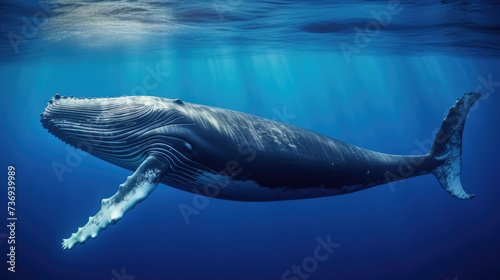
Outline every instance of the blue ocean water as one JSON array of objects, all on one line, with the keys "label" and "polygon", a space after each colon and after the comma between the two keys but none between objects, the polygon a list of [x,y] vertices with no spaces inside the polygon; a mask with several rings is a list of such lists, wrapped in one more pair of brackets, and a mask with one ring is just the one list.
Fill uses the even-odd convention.
[{"label": "blue ocean water", "polygon": [[[3,1],[1,2],[0,64],[2,124],[0,132],[2,173],[0,245],[0,279],[333,279],[500,279],[500,190],[498,181],[500,132],[499,5],[484,1],[254,1],[232,0],[200,1]],[[450,197],[431,174],[342,196],[294,201],[252,203],[227,201],[209,198],[205,201],[192,194],[161,185],[145,201],[93,240],[64,252],[59,244],[98,211],[100,199],[110,197],[131,172],[75,150],[50,134],[40,124],[40,114],[54,94],[82,97],[98,97],[128,95],[153,95],[241,111],[306,128],[364,148],[394,154],[426,153],[447,111],[463,93],[478,90],[483,96],[471,110],[464,130],[462,179],[465,189],[477,197],[467,202]],[[16,167],[15,273],[6,270],[9,247],[7,200],[7,166]],[[178,209],[182,205],[194,206],[198,211],[186,220]],[[317,247],[329,242],[335,244],[323,250],[321,261],[315,254]],[[64,166],[64,172],[55,172],[54,166]]]}]

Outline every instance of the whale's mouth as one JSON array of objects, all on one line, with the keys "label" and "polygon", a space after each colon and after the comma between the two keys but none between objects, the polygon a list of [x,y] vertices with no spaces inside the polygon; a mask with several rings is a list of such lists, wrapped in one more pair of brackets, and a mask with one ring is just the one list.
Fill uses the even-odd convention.
[{"label": "whale's mouth", "polygon": [[113,157],[137,157],[140,151],[131,150],[130,143],[134,140],[132,135],[138,136],[137,132],[145,128],[140,126],[140,120],[149,119],[152,110],[151,107],[139,103],[133,102],[124,97],[102,98],[80,98],[61,96],[57,93],[49,102],[43,113],[41,113],[41,123],[49,132],[66,143],[77,148],[102,158]]},{"label": "whale's mouth", "polygon": [[[49,102],[41,116],[42,125],[53,135],[74,146],[77,142],[94,138],[98,135],[102,136],[116,133],[117,128],[116,117],[113,123],[113,116],[118,117],[122,120],[126,120],[127,114],[121,114],[117,116],[121,104],[116,102],[109,102],[109,99],[99,98],[98,99],[69,97],[56,94]],[[127,109],[122,105],[122,112]]]},{"label": "whale's mouth", "polygon": [[169,156],[164,152],[173,150],[172,142],[184,143],[185,141],[181,139],[174,140],[175,136],[162,134],[163,129],[170,126],[185,125],[193,124],[186,121],[184,115],[174,110],[162,108],[157,110],[151,102],[151,98],[142,96],[101,98],[80,98],[61,96],[57,94],[49,102],[41,116],[41,121],[44,127],[52,134],[66,143],[72,146],[116,165],[128,168],[144,160],[148,153],[154,153],[165,159]]}]

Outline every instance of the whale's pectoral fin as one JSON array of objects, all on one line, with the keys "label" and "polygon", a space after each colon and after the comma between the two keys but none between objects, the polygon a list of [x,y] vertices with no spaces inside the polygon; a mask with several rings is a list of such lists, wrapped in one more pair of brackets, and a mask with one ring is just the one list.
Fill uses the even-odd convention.
[{"label": "whale's pectoral fin", "polygon": [[85,243],[90,237],[95,238],[101,230],[105,229],[109,224],[114,224],[124,216],[126,212],[133,208],[147,197],[155,188],[159,183],[161,179],[168,170],[168,166],[158,160],[150,155],[138,168],[134,174],[128,177],[127,181],[119,187],[118,191],[110,198],[101,200],[101,208],[95,216],[90,218],[86,225],[80,228],[67,239],[63,239],[62,245],[63,249],[72,249],[78,243]]},{"label": "whale's pectoral fin", "polygon": [[474,197],[474,194],[468,194],[463,188],[461,180],[462,158],[461,159],[462,149],[462,136],[466,118],[468,113],[474,102],[482,96],[478,93],[473,92],[465,94],[457,100],[456,104],[450,108],[449,112],[436,136],[431,152],[431,155],[441,164],[432,171],[444,189],[451,195],[459,199],[470,199]]}]

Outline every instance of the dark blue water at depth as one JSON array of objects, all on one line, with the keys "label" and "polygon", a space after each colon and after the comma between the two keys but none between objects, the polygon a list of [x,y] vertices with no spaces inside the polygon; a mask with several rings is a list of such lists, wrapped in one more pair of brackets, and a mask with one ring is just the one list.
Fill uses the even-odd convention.
[{"label": "dark blue water at depth", "polygon": [[[487,1],[248,1],[238,0],[190,1],[4,1],[0,2],[1,166],[0,279],[151,279],[340,279],[344,280],[365,279],[500,279],[500,190],[498,181],[500,130],[500,46],[500,5]],[[149,198],[96,238],[65,252],[59,244],[98,211],[100,199],[110,197],[131,172],[75,150],[50,134],[40,124],[40,114],[55,93],[85,97],[148,95],[181,99],[190,102],[236,110],[306,128],[367,149],[394,154],[427,153],[446,112],[463,93],[478,90],[483,96],[471,111],[464,130],[462,179],[465,189],[477,197],[467,202],[450,197],[431,174],[342,196],[283,202],[249,203],[209,199],[207,204],[186,222],[178,207],[197,203],[193,194],[160,185]],[[7,166],[16,166],[16,273],[7,271],[8,238],[7,225]],[[328,257],[300,274],[286,274],[295,266],[310,264],[320,240],[336,243]],[[68,167],[62,175],[54,171],[54,163]]]}]

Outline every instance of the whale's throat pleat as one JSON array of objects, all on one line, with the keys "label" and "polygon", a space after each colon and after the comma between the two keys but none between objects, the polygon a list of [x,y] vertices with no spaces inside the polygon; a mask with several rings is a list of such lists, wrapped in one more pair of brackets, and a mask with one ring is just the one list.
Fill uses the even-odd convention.
[{"label": "whale's throat pleat", "polygon": [[169,137],[160,133],[147,133],[163,127],[189,124],[181,113],[175,110],[158,110],[151,106],[133,102],[118,98],[108,99],[60,99],[47,106],[42,117],[42,123],[51,133],[65,142],[75,147],[114,164],[130,169],[134,169],[150,154],[157,154],[160,159],[167,159],[171,154],[164,152],[173,149]]}]

